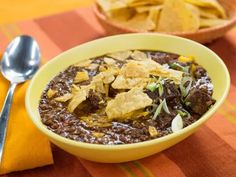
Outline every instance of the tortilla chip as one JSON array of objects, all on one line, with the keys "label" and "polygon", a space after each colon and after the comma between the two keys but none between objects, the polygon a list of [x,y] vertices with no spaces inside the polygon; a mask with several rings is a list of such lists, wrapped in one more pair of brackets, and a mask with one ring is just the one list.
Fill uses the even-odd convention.
[{"label": "tortilla chip", "polygon": [[149,126],[148,129],[149,133],[151,137],[155,137],[159,135],[159,134],[157,130],[154,126]]},{"label": "tortilla chip", "polygon": [[124,1],[116,0],[97,0],[97,2],[102,9],[102,10],[106,12],[109,11],[123,8],[127,7],[126,3]]},{"label": "tortilla chip", "polygon": [[54,96],[57,92],[57,90],[53,90],[50,88],[47,92],[47,97],[50,98]]},{"label": "tortilla chip", "polygon": [[82,102],[86,100],[87,96],[87,91],[84,89],[82,89],[76,93],[72,98],[72,99],[69,104],[68,107],[68,111],[70,112],[74,112],[74,111]]},{"label": "tortilla chip", "polygon": [[123,8],[125,9],[120,9],[114,10],[107,12],[106,13],[106,14],[109,18],[111,21],[121,24],[122,24],[126,22],[135,15],[135,9],[127,8]]},{"label": "tortilla chip", "polygon": [[99,66],[99,65],[95,63],[91,63],[90,66],[86,67],[91,70],[96,70]]},{"label": "tortilla chip", "polygon": [[104,61],[107,65],[115,65],[116,63],[116,61],[115,60],[111,58],[106,57],[105,56]]},{"label": "tortilla chip", "polygon": [[121,73],[124,77],[131,78],[149,78],[149,73],[148,69],[145,68],[145,66],[139,64],[138,62],[134,61],[131,60],[131,61],[124,65],[121,69]]},{"label": "tortilla chip", "polygon": [[144,108],[151,105],[152,103],[152,101],[146,93],[143,93],[142,89],[134,88],[130,90],[131,91],[121,93],[117,95],[116,96],[113,100],[109,101],[105,110],[106,113],[108,117],[108,119],[113,120],[111,119],[121,118],[128,113]]},{"label": "tortilla chip", "polygon": [[228,22],[228,20],[220,19],[200,19],[200,26],[201,28],[206,27],[211,27],[216,26],[223,25]]},{"label": "tortilla chip", "polygon": [[225,10],[220,4],[218,1],[214,0],[184,0],[187,2],[200,7],[212,8],[216,10],[219,16],[223,18],[227,18],[227,16]]},{"label": "tortilla chip", "polygon": [[136,50],[131,54],[131,58],[133,58],[135,60],[144,60],[148,59],[147,53],[146,55],[145,53],[138,50]]},{"label": "tortilla chip", "polygon": [[112,87],[115,89],[131,89],[135,87],[142,88],[144,88],[150,80],[149,78],[127,78],[121,75],[117,76],[115,80],[112,84]]},{"label": "tortilla chip", "polygon": [[164,0],[124,0],[126,1],[128,6],[131,7],[144,6],[151,5],[155,5],[162,4]]},{"label": "tortilla chip", "polygon": [[113,52],[115,53],[107,54],[107,56],[108,56],[115,59],[120,60],[122,61],[127,59],[128,58],[129,58],[132,53],[132,51],[128,50],[127,51]]},{"label": "tortilla chip", "polygon": [[213,19],[217,19],[218,18],[217,14],[213,12],[214,11],[207,9],[209,8],[198,8],[200,13],[200,17],[203,18]]},{"label": "tortilla chip", "polygon": [[148,18],[149,19],[156,25],[155,30],[159,27],[157,25],[160,18],[161,11],[163,7],[164,6],[159,5],[161,6],[158,6],[150,8]]},{"label": "tortilla chip", "polygon": [[162,12],[160,16],[160,20],[159,21],[157,30],[161,32],[194,32],[198,30],[199,28],[199,24],[196,20],[196,18],[197,20],[196,13],[189,9],[187,5],[184,1],[185,0],[166,0],[163,6],[163,8]]},{"label": "tortilla chip", "polygon": [[125,23],[123,25],[127,27],[127,28],[131,28],[141,32],[145,32],[155,29],[156,25],[152,20],[148,18],[148,13],[139,13],[137,14],[131,19]]},{"label": "tortilla chip", "polygon": [[149,73],[155,76],[158,76],[167,78],[173,80],[176,84],[180,84],[182,79],[183,72],[171,69],[169,69],[150,59],[142,61],[138,61],[141,65],[145,66],[145,68],[149,70]]},{"label": "tortilla chip", "polygon": [[82,67],[86,67],[90,66],[90,65],[92,61],[90,60],[83,60],[81,61],[77,62],[79,63],[74,64],[74,66]]},{"label": "tortilla chip", "polygon": [[73,97],[73,94],[69,93],[65,94],[65,95],[55,98],[56,101],[61,102],[65,102],[69,100]]},{"label": "tortilla chip", "polygon": [[78,83],[89,80],[89,76],[87,71],[82,71],[84,72],[78,72],[76,73],[76,77],[74,79],[74,83]]}]

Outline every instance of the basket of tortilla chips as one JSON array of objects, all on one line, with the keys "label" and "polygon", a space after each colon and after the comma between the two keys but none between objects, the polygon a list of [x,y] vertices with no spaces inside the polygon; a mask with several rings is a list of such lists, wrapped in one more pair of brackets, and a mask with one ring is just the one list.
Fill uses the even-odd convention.
[{"label": "basket of tortilla chips", "polygon": [[213,40],[222,36],[236,24],[236,0],[97,0],[94,9],[95,15],[101,24],[110,35],[115,34],[138,32],[154,32],[171,34],[191,39],[203,43],[210,42]]}]

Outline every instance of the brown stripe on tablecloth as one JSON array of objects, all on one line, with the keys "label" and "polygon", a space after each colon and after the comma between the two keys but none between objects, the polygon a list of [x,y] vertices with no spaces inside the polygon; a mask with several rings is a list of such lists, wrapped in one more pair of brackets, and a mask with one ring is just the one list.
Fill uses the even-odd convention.
[{"label": "brown stripe on tablecloth", "polygon": [[187,177],[232,177],[236,176],[236,170],[235,166],[236,162],[236,153],[234,149],[226,143],[223,140],[207,127],[205,125],[199,129],[197,133],[194,134],[185,140],[169,149],[163,152],[164,154],[178,165]]},{"label": "brown stripe on tablecloth", "polygon": [[59,14],[45,18],[42,18],[34,21],[40,26],[40,27],[51,39],[57,46],[63,50],[66,50],[77,45],[97,38],[101,37],[102,34],[101,34],[93,28],[93,26],[86,22],[84,18],[82,18],[78,13],[71,11],[73,12],[62,13],[64,14]]}]

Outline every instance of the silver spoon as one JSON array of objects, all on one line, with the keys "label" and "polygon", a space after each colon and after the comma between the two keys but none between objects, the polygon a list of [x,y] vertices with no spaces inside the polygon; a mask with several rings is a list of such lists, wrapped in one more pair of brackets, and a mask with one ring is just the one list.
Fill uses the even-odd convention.
[{"label": "silver spoon", "polygon": [[9,45],[3,55],[2,60],[0,65],[0,69],[4,77],[11,82],[11,84],[6,97],[0,116],[0,163],[1,163],[4,145],[7,126],[8,119],[14,91],[17,85],[17,84],[25,82],[27,80],[31,79],[34,74],[35,74],[39,67],[40,61],[40,51],[39,47],[37,43],[33,38],[29,36],[23,35],[24,36],[19,36],[14,39]]}]

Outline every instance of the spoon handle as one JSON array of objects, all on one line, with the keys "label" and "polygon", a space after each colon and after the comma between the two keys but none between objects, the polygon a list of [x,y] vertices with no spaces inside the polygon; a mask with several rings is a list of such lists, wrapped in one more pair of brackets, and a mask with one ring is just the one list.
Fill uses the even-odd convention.
[{"label": "spoon handle", "polygon": [[17,84],[16,83],[12,83],[9,89],[6,97],[5,100],[0,117],[0,164],[2,161],[2,157],[3,151],[5,140],[6,131],[7,127],[8,119],[10,111],[10,109],[11,105],[14,92],[15,89]]}]

